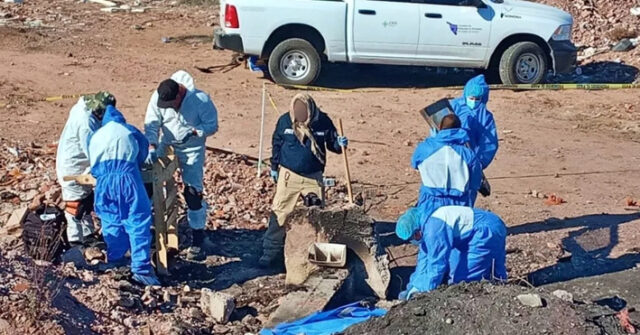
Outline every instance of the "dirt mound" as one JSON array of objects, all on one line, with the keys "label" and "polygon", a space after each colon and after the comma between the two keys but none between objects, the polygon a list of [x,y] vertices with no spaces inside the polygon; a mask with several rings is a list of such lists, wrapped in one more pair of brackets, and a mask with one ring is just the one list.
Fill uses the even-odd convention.
[{"label": "dirt mound", "polygon": [[[544,291],[533,292],[523,287],[510,285],[496,286],[486,283],[473,283],[452,286],[421,295],[413,300],[393,307],[385,317],[373,320],[350,328],[345,334],[522,334],[625,334],[620,327],[613,311],[604,307],[587,304],[566,302]],[[538,308],[526,306],[517,299],[519,295],[527,293],[537,294],[542,298],[543,306]]]}]

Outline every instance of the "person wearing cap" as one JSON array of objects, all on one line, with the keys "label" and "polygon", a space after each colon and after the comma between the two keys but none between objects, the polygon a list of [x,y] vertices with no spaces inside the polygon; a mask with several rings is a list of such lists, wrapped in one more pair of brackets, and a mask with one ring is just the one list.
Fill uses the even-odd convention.
[{"label": "person wearing cap", "polygon": [[437,209],[425,223],[419,224],[415,208],[411,208],[398,219],[398,225],[408,226],[404,229],[414,231],[411,237],[413,243],[418,245],[419,249],[416,267],[405,290],[399,294],[399,300],[409,300],[415,293],[432,291],[442,283],[447,272],[449,273],[448,284],[486,280],[498,280],[503,281],[507,279],[506,260],[506,227],[504,223],[497,215],[484,210],[462,206],[444,206]]},{"label": "person wearing cap", "polygon": [[116,100],[114,96],[107,92],[100,92],[96,94],[82,96],[71,109],[58,143],[56,162],[56,172],[58,180],[62,188],[62,197],[65,204],[65,214],[67,221],[66,233],[69,242],[73,245],[83,244],[88,245],[95,241],[94,234],[94,226],[91,214],[93,212],[94,194],[91,186],[77,184],[75,181],[65,181],[63,177],[76,175],[89,174],[90,170],[90,163],[88,155],[88,138],[99,128],[107,106],[115,106]]},{"label": "person wearing cap", "polygon": [[339,136],[331,119],[318,108],[312,97],[307,94],[298,94],[291,101],[290,111],[279,118],[272,139],[271,176],[277,184],[272,207],[272,212],[267,230],[263,239],[263,254],[259,260],[259,266],[267,267],[282,260],[285,237],[284,223],[288,215],[293,211],[300,196],[304,196],[308,205],[323,204],[323,175],[325,167],[327,149],[339,155],[348,144],[347,137]]},{"label": "person wearing cap", "polygon": [[148,141],[140,131],[127,123],[124,117],[115,107],[110,105],[107,109],[101,126],[89,139],[88,149],[92,175],[96,178],[95,197],[96,214],[101,218],[103,236],[107,246],[107,254],[108,266],[126,266],[125,254],[130,250],[132,279],[137,282],[146,286],[161,285],[151,264],[151,227],[152,221],[151,204],[142,180],[141,169],[148,154]]},{"label": "person wearing cap", "polygon": [[184,197],[188,208],[187,213],[188,223],[192,230],[193,242],[189,252],[190,258],[198,258],[202,256],[201,249],[205,239],[204,230],[206,225],[207,205],[203,198],[203,182],[205,158],[206,139],[218,131],[218,121],[217,110],[208,94],[197,89],[190,74],[184,71],[178,71],[172,75],[170,79],[162,81],[152,96],[148,105],[145,120],[145,134],[150,144],[147,164],[152,164],[165,153],[167,147],[172,146],[177,156],[184,184]]},{"label": "person wearing cap", "polygon": [[[424,223],[435,210],[442,206],[455,205],[473,207],[482,178],[482,168],[474,152],[466,146],[469,138],[466,130],[461,128],[461,122],[455,114],[448,114],[442,118],[437,130],[418,145],[413,155],[411,164],[413,168],[419,171],[421,179],[421,183],[417,205],[419,212],[419,222]],[[403,230],[406,226],[398,225],[396,229],[397,236],[408,241],[414,232]]]}]

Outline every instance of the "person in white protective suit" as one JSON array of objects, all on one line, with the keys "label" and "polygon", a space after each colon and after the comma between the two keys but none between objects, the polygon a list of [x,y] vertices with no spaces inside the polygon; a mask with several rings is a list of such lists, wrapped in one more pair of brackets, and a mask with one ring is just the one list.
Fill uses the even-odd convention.
[{"label": "person in white protective suit", "polygon": [[94,233],[94,226],[91,214],[93,210],[94,197],[92,187],[78,184],[74,181],[64,181],[63,177],[90,173],[90,162],[88,156],[88,138],[99,128],[107,106],[110,105],[115,106],[116,100],[114,96],[107,92],[100,92],[96,94],[82,96],[72,108],[58,143],[56,162],[56,172],[58,181],[62,187],[62,197],[65,204],[65,214],[67,221],[67,237],[70,244],[75,245],[83,244],[87,246],[96,241]]},{"label": "person in white protective suit", "polygon": [[153,94],[147,108],[145,120],[145,134],[150,144],[148,159],[146,163],[151,164],[163,155],[168,146],[172,146],[178,159],[184,184],[184,195],[188,208],[187,212],[188,222],[193,232],[193,244],[189,250],[190,256],[194,258],[202,256],[201,249],[205,237],[204,232],[207,213],[207,205],[203,198],[203,180],[205,157],[205,146],[206,138],[214,134],[218,129],[217,109],[208,94],[195,88],[194,81],[190,74],[182,70],[173,74],[170,79],[164,80]]}]

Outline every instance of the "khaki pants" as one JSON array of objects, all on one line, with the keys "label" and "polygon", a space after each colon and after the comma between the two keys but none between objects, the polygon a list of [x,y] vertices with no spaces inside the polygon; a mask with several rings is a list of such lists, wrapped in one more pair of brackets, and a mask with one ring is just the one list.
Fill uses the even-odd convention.
[{"label": "khaki pants", "polygon": [[272,209],[277,219],[279,226],[283,226],[287,217],[294,209],[299,199],[300,195],[305,196],[310,193],[314,193],[324,201],[324,197],[323,176],[321,171],[308,178],[297,174],[283,167],[280,167],[276,191],[273,202]]}]

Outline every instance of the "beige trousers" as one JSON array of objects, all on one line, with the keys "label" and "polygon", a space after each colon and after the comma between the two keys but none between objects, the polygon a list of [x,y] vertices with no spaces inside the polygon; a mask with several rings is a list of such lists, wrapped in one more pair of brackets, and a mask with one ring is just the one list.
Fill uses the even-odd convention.
[{"label": "beige trousers", "polygon": [[299,199],[300,195],[305,196],[310,193],[314,193],[324,201],[324,194],[323,177],[322,172],[318,172],[309,178],[299,175],[281,166],[279,172],[277,185],[272,207],[273,213],[276,215],[279,226],[283,226],[287,217],[294,209]]}]

